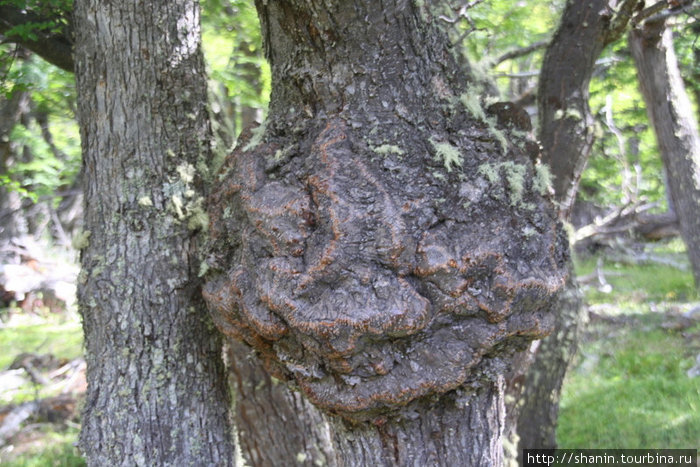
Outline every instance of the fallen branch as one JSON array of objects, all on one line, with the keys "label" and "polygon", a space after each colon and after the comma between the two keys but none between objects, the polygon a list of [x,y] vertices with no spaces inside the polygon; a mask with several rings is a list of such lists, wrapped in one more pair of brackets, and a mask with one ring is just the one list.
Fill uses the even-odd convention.
[{"label": "fallen branch", "polygon": [[576,230],[572,238],[575,243],[595,237],[613,236],[624,233],[632,232],[649,240],[657,240],[678,235],[678,219],[675,213],[669,212],[652,214],[647,212],[657,207],[657,203],[630,202],[613,210],[603,217],[594,219],[595,221]]}]

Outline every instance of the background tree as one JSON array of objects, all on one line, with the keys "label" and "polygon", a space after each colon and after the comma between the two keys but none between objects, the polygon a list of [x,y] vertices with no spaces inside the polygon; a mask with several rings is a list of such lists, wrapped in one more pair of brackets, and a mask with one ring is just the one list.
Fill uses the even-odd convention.
[{"label": "background tree", "polygon": [[647,21],[630,33],[630,46],[636,63],[641,90],[644,96],[650,121],[654,127],[662,159],[667,172],[671,198],[679,217],[682,236],[688,248],[688,252],[695,279],[696,286],[700,286],[700,137],[690,100],[686,92],[679,70],[673,46],[671,30],[665,26],[665,18]]},{"label": "background tree", "polygon": [[198,233],[207,227],[203,209],[203,186],[210,161],[206,79],[200,47],[199,10],[195,1],[122,2],[118,5],[98,0],[77,2],[75,12],[76,70],[85,184],[85,233],[80,237],[82,272],[79,282],[79,298],[85,333],[88,387],[80,445],[91,465],[231,465],[233,453],[228,416],[229,399],[221,356],[221,342],[204,309],[200,294],[196,249]]}]

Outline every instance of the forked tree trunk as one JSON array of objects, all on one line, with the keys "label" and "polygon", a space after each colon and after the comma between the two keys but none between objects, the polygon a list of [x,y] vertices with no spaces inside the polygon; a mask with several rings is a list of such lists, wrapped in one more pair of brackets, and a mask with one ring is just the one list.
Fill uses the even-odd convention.
[{"label": "forked tree trunk", "polygon": [[665,25],[664,20],[647,23],[629,33],[630,46],[636,65],[641,89],[647,108],[647,112],[654,128],[662,160],[666,169],[671,197],[680,222],[681,235],[686,244],[696,286],[700,286],[700,138],[694,113],[680,74],[673,46],[672,33]]},{"label": "forked tree trunk", "polygon": [[[551,302],[564,284],[567,250],[554,208],[547,198],[547,170],[530,162],[532,144],[511,130],[513,120],[502,112],[492,117],[484,111],[479,89],[457,64],[446,39],[424,2],[352,0],[256,2],[274,79],[268,121],[242,142],[223,167],[209,202],[212,244],[205,295],[217,327],[254,348],[270,374],[292,386],[317,408],[310,420],[326,420],[309,427],[309,439],[324,440],[319,448],[307,449],[308,441],[297,439],[295,459],[341,465],[498,465],[502,462],[503,375],[515,351],[552,330]],[[243,441],[248,459],[258,465],[290,462],[265,456],[281,456],[285,449],[263,449],[291,438],[295,420],[272,413],[277,405],[267,404],[241,380],[239,397],[260,400],[237,410],[267,417],[264,426],[251,416],[238,428],[247,435],[256,432],[261,445]],[[278,410],[281,414],[298,413],[300,396],[286,393],[291,409]],[[236,362],[238,374],[257,370]]]},{"label": "forked tree trunk", "polygon": [[85,333],[88,387],[80,443],[90,466],[125,465],[232,465],[233,455],[228,416],[229,398],[221,355],[221,341],[202,302],[197,274],[199,266],[195,250],[199,230],[207,226],[203,209],[203,180],[208,162],[210,134],[206,106],[206,82],[200,44],[198,4],[192,0],[123,1],[83,0],[76,2],[76,70],[85,182],[85,232],[80,238],[82,272],[79,278],[79,299]]}]

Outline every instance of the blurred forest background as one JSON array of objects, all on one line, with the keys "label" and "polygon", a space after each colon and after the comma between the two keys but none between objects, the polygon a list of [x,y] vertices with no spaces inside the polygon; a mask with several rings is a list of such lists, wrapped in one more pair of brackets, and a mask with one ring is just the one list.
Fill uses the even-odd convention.
[{"label": "blurred forest background", "polygon": [[[560,447],[585,448],[690,448],[700,446],[700,302],[673,206],[667,195],[665,171],[639,86],[633,57],[624,36],[606,48],[595,65],[588,101],[595,117],[596,141],[581,183],[569,228],[578,277],[586,295],[588,322],[578,354],[565,382],[557,436]],[[73,74],[47,62],[17,42],[62,29],[70,15],[72,0],[1,0],[0,9],[0,350],[0,465],[84,465],[74,446],[80,424],[81,397],[85,389],[80,320],[75,305],[75,283],[78,274],[76,249],[84,239],[82,229],[81,154]],[[560,20],[564,0],[474,0],[457,2],[437,19],[452,28],[455,46],[461,49],[481,76],[493,83],[503,100],[519,103],[537,121],[536,92],[544,51]],[[269,70],[262,53],[258,20],[252,1],[202,0],[203,41],[210,79],[210,107],[219,155],[230,151],[240,130],[263,121],[270,88]],[[692,3],[669,17],[678,64],[697,119],[700,114],[700,8]],[[58,19],[9,28],[2,17],[3,5],[22,6],[28,13],[65,12]]]}]

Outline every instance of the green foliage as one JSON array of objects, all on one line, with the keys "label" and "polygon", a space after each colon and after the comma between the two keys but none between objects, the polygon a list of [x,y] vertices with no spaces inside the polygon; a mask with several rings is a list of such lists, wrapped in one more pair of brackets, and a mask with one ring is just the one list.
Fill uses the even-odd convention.
[{"label": "green foliage", "polygon": [[[593,114],[598,117],[599,132],[593,152],[581,180],[579,195],[600,205],[618,205],[628,201],[630,197],[644,197],[651,201],[660,203],[660,208],[664,209],[666,201],[663,169],[656,142],[637,83],[635,66],[627,49],[626,39],[622,39],[610,47],[602,57],[609,65],[601,67],[590,84],[590,104]],[[622,140],[617,137],[606,122],[606,112],[608,112]]]},{"label": "green foliage", "polygon": [[[458,40],[463,37],[461,44],[466,54],[474,65],[478,76],[480,70],[496,77],[501,93],[508,95],[518,94],[525,88],[531,86],[527,80],[512,80],[504,75],[539,69],[544,52],[543,48],[528,55],[503,62],[492,69],[494,61],[503,53],[524,47],[551,37],[557,25],[564,4],[563,0],[514,1],[510,0],[493,0],[486,2],[482,2],[469,9],[459,22],[455,36]],[[454,10],[459,10],[455,1]]]},{"label": "green foliage", "polygon": [[[74,113],[76,98],[73,75],[57,68],[33,55],[25,58],[14,58],[15,47],[3,44],[0,48],[0,70],[5,69],[4,80],[0,81],[0,92],[8,100],[19,93],[27,93],[29,97],[29,109],[23,109],[23,116],[8,135],[14,155],[8,162],[9,166],[0,178],[0,184],[36,202],[43,196],[51,196],[56,204],[61,200],[55,195],[61,188],[71,186],[81,166],[79,132]],[[46,127],[42,130],[38,119],[46,116]]]},{"label": "green foliage", "polygon": [[[28,193],[35,203],[40,196],[51,196],[58,191],[59,187],[70,185],[79,171],[80,158],[76,157],[69,158],[64,160],[58,159],[49,146],[42,138],[36,124],[32,124],[29,128],[20,125],[16,126],[10,136],[11,140],[29,150],[33,158],[27,162],[18,162],[9,168],[9,174],[13,180],[21,180],[23,188],[18,191]],[[77,141],[72,141],[76,146],[77,147]]]},{"label": "green foliage", "polygon": [[73,0],[0,0],[0,6],[13,6],[31,15],[33,13],[39,20],[13,26],[4,33],[4,36],[9,38],[18,37],[23,40],[37,40],[40,33],[51,33],[49,34],[61,33],[69,23],[72,12]]},{"label": "green foliage", "polygon": [[[257,13],[253,2],[241,0],[203,0],[202,6],[203,47],[209,70],[210,79],[225,85],[228,93],[228,98],[233,100],[239,113],[241,107],[248,107],[265,109],[268,103],[271,83],[269,66],[262,51],[262,41]],[[240,128],[240,116],[237,116],[237,127]]]}]

